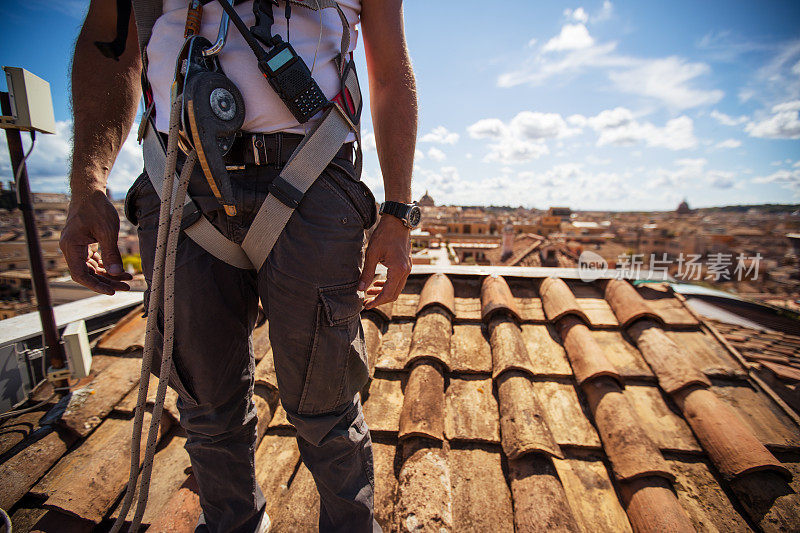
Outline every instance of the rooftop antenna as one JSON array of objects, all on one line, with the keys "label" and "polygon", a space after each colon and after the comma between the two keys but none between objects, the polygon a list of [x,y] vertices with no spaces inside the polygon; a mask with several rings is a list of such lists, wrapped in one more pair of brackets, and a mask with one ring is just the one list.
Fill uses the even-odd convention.
[{"label": "rooftop antenna", "polygon": [[[22,68],[4,66],[7,82],[8,92],[0,92],[2,111],[0,118],[0,128],[5,129],[7,141],[17,192],[17,204],[22,213],[37,305],[45,340],[45,352],[49,365],[47,376],[55,388],[67,387],[69,372],[66,363],[66,355],[56,325],[39,240],[26,165],[26,159],[33,150],[36,132],[47,134],[55,134],[55,122],[49,83]],[[31,147],[26,155],[23,151],[20,131],[28,131],[31,135]]]}]

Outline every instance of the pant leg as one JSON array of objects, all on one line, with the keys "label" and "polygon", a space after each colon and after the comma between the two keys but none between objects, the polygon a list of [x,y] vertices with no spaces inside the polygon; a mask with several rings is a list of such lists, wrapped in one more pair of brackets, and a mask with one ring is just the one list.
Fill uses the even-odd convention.
[{"label": "pant leg", "polygon": [[[362,301],[357,292],[365,219],[335,182],[324,174],[308,191],[258,275],[259,293],[268,316],[279,391],[289,419],[297,429],[297,439],[303,461],[312,473],[321,497],[320,531],[366,532],[381,530],[374,519],[373,504],[374,481],[371,438],[361,410],[358,392],[366,382],[368,375],[360,315]],[[328,172],[341,172],[329,166]]]},{"label": "pant leg", "polygon": [[[216,259],[183,234],[179,242],[175,278],[175,339],[170,384],[179,394],[180,423],[187,433],[186,447],[198,485],[205,522],[197,531],[252,533],[266,504],[255,477],[256,411],[252,400],[254,361],[249,337],[257,316],[257,298],[254,273],[237,269]],[[138,226],[143,269],[149,285],[151,280],[158,221],[159,199],[148,179],[144,176],[134,184],[126,204]],[[160,363],[162,339],[159,335],[154,361],[155,373]],[[163,310],[159,310],[159,328],[163,333]]]}]

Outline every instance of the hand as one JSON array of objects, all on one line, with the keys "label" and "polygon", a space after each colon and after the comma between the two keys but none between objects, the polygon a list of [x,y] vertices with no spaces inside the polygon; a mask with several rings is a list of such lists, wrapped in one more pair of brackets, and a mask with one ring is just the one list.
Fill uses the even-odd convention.
[{"label": "hand", "polygon": [[371,309],[383,304],[396,300],[404,287],[407,278],[411,271],[410,231],[401,220],[391,215],[383,215],[369,241],[365,255],[365,262],[359,285],[359,290],[364,291],[373,281],[377,264],[381,263],[388,268],[387,277],[384,282],[376,282],[376,287],[370,289],[366,294],[371,295],[378,294],[365,302],[365,309]]},{"label": "hand", "polygon": [[70,203],[66,223],[61,235],[59,246],[64,256],[72,278],[76,282],[98,293],[112,295],[118,290],[130,290],[129,284],[122,282],[133,278],[123,270],[121,257],[117,244],[119,229],[119,216],[103,190],[93,190],[81,198],[74,194]]}]

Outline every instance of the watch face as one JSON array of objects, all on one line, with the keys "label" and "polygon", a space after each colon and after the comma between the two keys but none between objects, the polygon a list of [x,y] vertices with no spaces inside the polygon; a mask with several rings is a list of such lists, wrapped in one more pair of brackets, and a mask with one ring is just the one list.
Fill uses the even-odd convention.
[{"label": "watch face", "polygon": [[412,228],[416,228],[419,224],[421,220],[421,209],[417,206],[412,206],[409,212],[408,217],[409,226]]}]

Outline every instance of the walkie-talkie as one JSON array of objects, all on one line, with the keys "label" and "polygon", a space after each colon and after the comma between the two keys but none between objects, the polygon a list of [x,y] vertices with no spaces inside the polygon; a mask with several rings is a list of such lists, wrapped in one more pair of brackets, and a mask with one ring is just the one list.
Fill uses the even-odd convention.
[{"label": "walkie-talkie", "polygon": [[[259,68],[269,83],[299,123],[306,123],[319,112],[328,107],[330,103],[312,76],[308,66],[289,43],[284,41],[279,35],[272,35],[271,28],[274,21],[272,12],[273,0],[254,0],[253,8],[257,23],[249,30],[239,16],[227,0],[219,0],[219,2],[256,56]],[[291,4],[287,2],[287,25]],[[270,48],[268,52],[264,51],[259,42]]]},{"label": "walkie-talkie", "polygon": [[306,64],[289,43],[281,42],[271,48],[264,59],[259,60],[258,66],[272,87],[284,102],[292,114],[301,124],[306,122],[330,104],[328,100],[312,76]]}]

